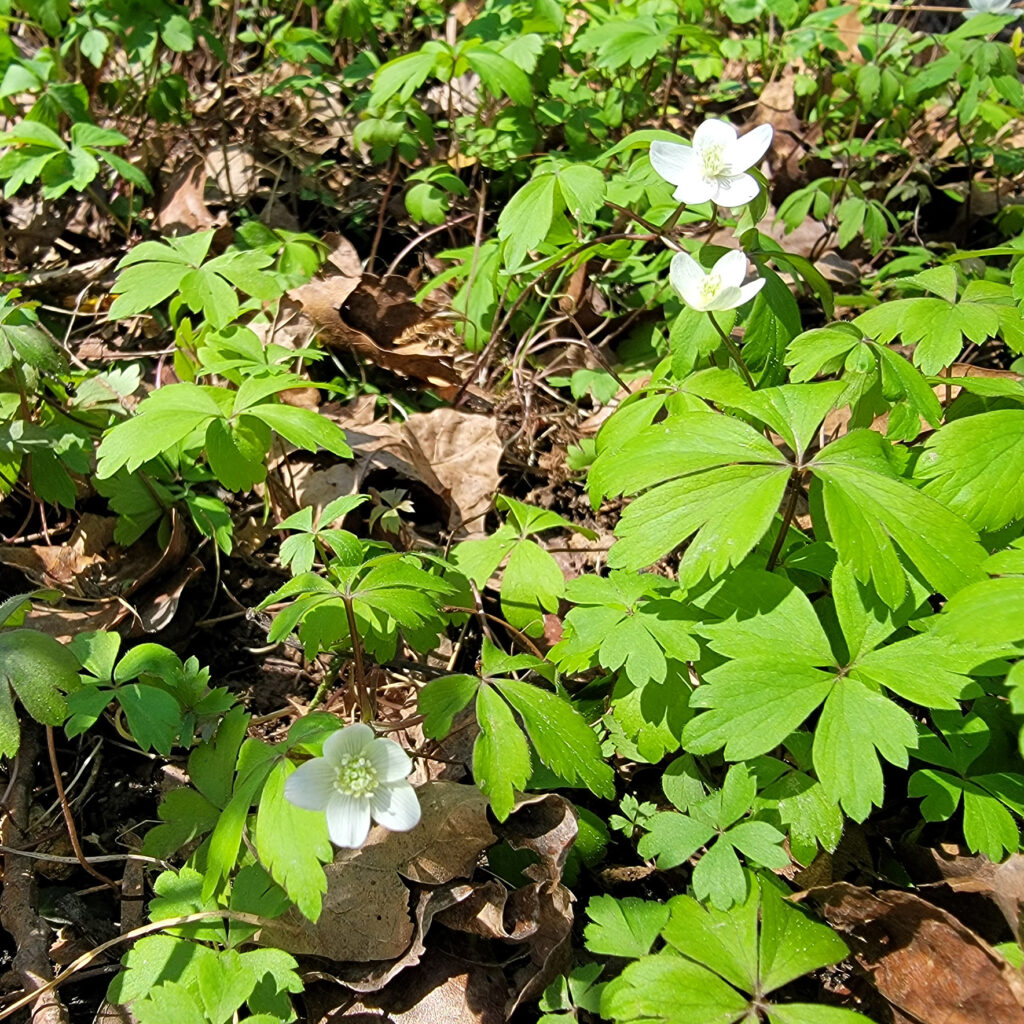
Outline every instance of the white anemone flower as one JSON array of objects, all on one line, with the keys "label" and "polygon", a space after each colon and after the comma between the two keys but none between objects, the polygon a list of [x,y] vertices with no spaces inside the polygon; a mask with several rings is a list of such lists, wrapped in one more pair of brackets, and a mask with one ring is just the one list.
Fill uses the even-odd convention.
[{"label": "white anemone flower", "polygon": [[658,174],[675,186],[674,198],[682,203],[695,204],[711,201],[720,206],[735,208],[751,202],[759,192],[759,184],[747,171],[761,160],[772,142],[773,130],[770,124],[760,125],[740,138],[733,126],[719,119],[708,119],[696,129],[691,146],[655,140],[650,147],[650,161]]},{"label": "white anemone flower", "polygon": [[675,253],[670,266],[670,283],[686,304],[701,312],[723,311],[738,307],[754,297],[765,284],[765,278],[755,278],[747,283],[743,283],[747,270],[747,257],[741,250],[731,250],[720,258],[710,271],[706,271],[686,252]]},{"label": "white anemone flower", "polygon": [[322,757],[312,759],[299,766],[285,782],[285,798],[295,805],[308,810],[325,812],[330,840],[339,847],[356,848],[365,844],[372,820],[393,831],[402,832],[412,829],[420,821],[421,809],[414,789],[406,780],[412,768],[412,761],[397,743],[376,737],[369,725],[358,723],[333,732],[324,742]]},{"label": "white anemone flower", "polygon": [[1017,13],[1015,12],[1010,12],[1011,0],[969,0],[970,8],[964,11],[964,18],[970,18],[982,12],[997,14],[1010,13]]}]

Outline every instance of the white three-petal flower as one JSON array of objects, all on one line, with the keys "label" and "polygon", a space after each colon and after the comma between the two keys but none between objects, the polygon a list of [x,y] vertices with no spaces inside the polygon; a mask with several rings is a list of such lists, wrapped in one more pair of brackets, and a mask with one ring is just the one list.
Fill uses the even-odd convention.
[{"label": "white three-petal flower", "polygon": [[739,138],[735,128],[719,119],[708,119],[695,131],[692,147],[660,140],[651,143],[650,160],[658,174],[675,186],[674,198],[682,203],[695,204],[712,201],[720,206],[735,208],[751,202],[758,194],[759,184],[747,171],[761,160],[772,141],[773,131],[771,125],[763,124]]},{"label": "white three-petal flower", "polygon": [[329,834],[334,845],[356,849],[366,841],[372,820],[393,831],[409,831],[419,822],[421,811],[415,791],[406,780],[412,768],[411,760],[399,746],[391,740],[375,738],[373,731],[367,724],[359,723],[332,733],[323,744],[323,756],[301,764],[285,783],[285,798],[297,806],[309,810],[325,812]]},{"label": "white three-petal flower", "polygon": [[747,268],[747,259],[744,253],[738,250],[732,250],[720,258],[711,270],[706,272],[687,252],[676,253],[670,264],[670,283],[686,304],[699,311],[722,311],[738,307],[755,296],[765,283],[765,279],[757,277],[744,285]]}]

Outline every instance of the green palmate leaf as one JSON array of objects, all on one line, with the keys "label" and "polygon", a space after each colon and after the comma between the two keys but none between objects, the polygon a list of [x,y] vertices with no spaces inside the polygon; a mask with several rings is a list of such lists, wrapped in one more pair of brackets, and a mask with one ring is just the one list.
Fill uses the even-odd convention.
[{"label": "green palmate leaf", "polygon": [[530,81],[525,72],[511,60],[485,45],[464,49],[465,60],[479,76],[482,83],[495,96],[507,96],[519,104],[528,105],[532,99],[532,90]]},{"label": "green palmate leaf", "polygon": [[[921,297],[888,301],[858,316],[854,322],[867,336],[884,343],[892,341],[898,334],[906,345],[917,345],[913,361],[926,373],[933,374],[956,361],[963,347],[965,337],[976,344],[981,344],[999,332],[999,318],[993,307],[987,303],[964,301],[955,303],[944,298]],[[953,267],[937,269],[953,271]]]},{"label": "green palmate leaf", "polygon": [[655,764],[661,761],[667,753],[679,749],[682,728],[692,715],[688,702],[689,686],[682,668],[673,668],[663,683],[650,680],[641,685],[635,685],[627,678],[620,677],[616,683],[611,697],[611,717],[605,719],[616,749],[631,760]]},{"label": "green palmate leaf", "polygon": [[420,690],[418,700],[418,710],[424,717],[423,730],[426,737],[433,739],[441,739],[449,734],[454,717],[468,705],[475,695],[481,682],[476,676],[462,675],[453,675],[438,678],[430,681]]},{"label": "green palmate leaf", "polygon": [[621,976],[609,983],[602,993],[601,1016],[621,1024],[654,1024],[730,1024],[746,1017],[749,1009],[748,999],[712,972],[697,963],[671,953],[645,957],[630,964]]},{"label": "green palmate leaf", "polygon": [[206,431],[205,444],[208,462],[217,479],[228,489],[234,491],[248,490],[266,478],[265,459],[270,447],[271,433],[264,423],[250,416],[241,416],[236,423],[217,418],[211,421]]},{"label": "green palmate leaf", "polygon": [[[981,564],[986,555],[973,530],[958,515],[897,477],[886,457],[883,438],[871,430],[855,430],[824,448],[810,465],[821,488],[821,498],[827,524],[842,561],[850,564],[860,582],[873,582],[883,600],[892,608],[902,603],[907,589],[906,574],[897,552],[901,552],[937,592],[948,595],[981,578]],[[936,536],[944,538],[941,546],[935,543]]]},{"label": "green palmate leaf", "polygon": [[114,977],[106,994],[112,1002],[123,1004],[132,1002],[146,995],[163,982],[174,979],[187,986],[195,982],[200,962],[207,959],[216,962],[217,956],[213,949],[172,935],[160,934],[140,938],[122,959],[126,970]]},{"label": "green palmate leaf", "polygon": [[1000,861],[1007,852],[1016,852],[1020,845],[1019,828],[1013,814],[1024,814],[1024,777],[1013,773],[992,773],[971,770],[971,766],[988,748],[991,738],[990,725],[978,715],[972,714],[962,717],[958,711],[935,712],[932,717],[938,732],[923,728],[915,757],[948,770],[927,768],[915,772],[909,779],[908,796],[922,798],[921,811],[926,821],[944,821],[952,817],[962,802],[964,837],[971,851],[983,853],[993,861]]},{"label": "green palmate leaf", "polygon": [[605,192],[605,181],[600,171],[588,164],[566,165],[558,171],[558,181],[559,189],[565,205],[570,215],[584,221],[592,220],[600,208]]},{"label": "green palmate leaf", "polygon": [[174,742],[182,728],[183,708],[172,694],[156,686],[134,683],[120,687],[115,691],[118,702],[124,711],[128,726],[134,740],[144,750],[153,749],[165,755],[169,754]]},{"label": "green palmate leaf", "polygon": [[143,843],[143,851],[146,855],[165,858],[177,853],[193,840],[210,832],[218,822],[221,810],[197,791],[189,788],[170,790],[158,808],[158,815],[162,823],[148,830]]},{"label": "green palmate leaf", "polygon": [[[906,699],[931,708],[954,708],[972,684],[966,673],[987,658],[985,652],[940,635],[945,619],[936,617],[933,631],[888,644],[884,643],[901,622],[881,610],[871,592],[857,584],[850,570],[839,566],[833,580],[837,614],[848,656],[834,655],[807,597],[790,583],[768,574],[738,573],[708,598],[708,611],[725,610],[730,617],[698,626],[712,648],[731,659],[705,673],[703,682],[690,697],[691,707],[709,709],[691,719],[683,729],[683,745],[697,755],[724,747],[727,759],[744,760],[762,755],[783,743],[819,706],[823,708],[813,742],[813,765],[828,795],[859,821],[868,815],[872,804],[881,804],[883,788],[879,757],[905,767],[908,751],[918,744],[911,716],[879,690],[883,687]],[[929,673],[921,673],[921,664],[929,664]]]},{"label": "green palmate leaf", "polygon": [[641,838],[638,849],[644,858],[656,858],[659,870],[666,870],[684,863],[689,859],[714,836],[716,830],[714,825],[672,812],[659,812],[646,821],[647,834]]},{"label": "green palmate leaf", "polygon": [[498,236],[504,245],[504,260],[507,266],[514,268],[522,264],[527,254],[534,249],[547,237],[556,213],[556,195],[557,177],[552,174],[544,174],[534,178],[520,189],[503,209],[498,221]]},{"label": "green palmate leaf", "polygon": [[184,1024],[209,1024],[209,1019],[201,1007],[198,998],[183,985],[174,981],[166,981],[144,998],[135,1001],[132,1008],[133,1015],[143,1024],[170,1024],[175,1021]]},{"label": "green palmate leaf", "polygon": [[325,816],[321,813],[300,809],[284,798],[285,780],[296,768],[289,760],[282,760],[273,768],[268,776],[261,796],[256,820],[255,843],[261,861],[305,917],[314,922],[319,917],[327,881],[322,865],[331,861],[334,852],[328,836]]},{"label": "green palmate leaf", "polygon": [[587,916],[591,919],[585,930],[585,940],[587,948],[594,953],[635,959],[648,954],[662,929],[669,920],[669,908],[665,905],[631,897],[619,900],[609,896],[595,896],[587,904]]},{"label": "green palmate leaf", "polygon": [[527,683],[509,679],[494,680],[494,684],[522,718],[528,734],[542,762],[570,784],[579,781],[597,795],[609,798],[614,797],[614,778],[612,768],[604,761],[597,736],[577,710],[563,698]]},{"label": "green palmate leaf", "polygon": [[610,493],[642,494],[627,508],[615,532],[619,539],[609,555],[609,564],[616,568],[635,569],[647,566],[693,536],[680,562],[679,579],[685,585],[693,585],[706,574],[714,578],[741,561],[762,537],[775,517],[790,474],[790,466],[772,444],[746,423],[709,413],[694,413],[677,416],[642,430],[616,450],[602,452],[593,465],[588,483],[593,497]]},{"label": "green palmate leaf", "polygon": [[[661,931],[671,949],[637,960],[603,990],[601,1014],[615,1021],[651,1024],[656,1021],[706,1024],[751,1021],[764,1012],[772,1020],[819,1022],[823,1024],[866,1024],[866,1019],[852,1011],[799,1004],[768,1004],[766,996],[799,977],[847,956],[847,947],[833,931],[783,899],[773,880],[748,875],[744,900],[727,911],[703,905],[689,896],[676,896],[668,903],[669,919]],[[812,1014],[818,1008],[823,1011],[819,1018]]]},{"label": "green palmate leaf", "polygon": [[200,962],[197,972],[197,986],[208,1020],[227,1021],[245,1002],[255,987],[256,979],[238,952],[230,949],[220,952],[216,960],[205,959]]},{"label": "green palmate leaf", "polygon": [[64,694],[78,687],[78,661],[70,650],[51,637],[29,629],[16,629],[0,633],[0,756],[13,757],[20,747],[20,728],[13,700],[16,695],[32,719],[46,725],[59,725],[66,719],[68,709]]},{"label": "green palmate leaf", "polygon": [[[846,945],[830,928],[814,920],[784,900],[772,881],[754,877],[744,903],[726,913],[711,907],[703,907],[688,896],[675,897],[669,904],[671,915],[663,934],[667,941],[684,956],[706,966],[744,992],[755,994],[773,1020],[776,1009],[788,1011],[793,1004],[764,1006],[763,997],[805,974],[841,959],[847,955]],[[836,1022],[864,1022],[865,1018],[849,1011],[837,1010]]]},{"label": "green palmate leaf", "polygon": [[844,819],[842,812],[820,782],[803,771],[789,770],[789,766],[772,758],[757,759],[759,781],[762,765],[768,764],[771,781],[764,785],[755,802],[755,809],[768,808],[774,809],[780,822],[788,829],[791,855],[802,864],[809,864],[819,852],[819,847],[832,853],[842,837]]},{"label": "green palmate leaf", "polygon": [[456,545],[452,552],[451,560],[459,570],[479,587],[484,587],[494,574],[499,566],[520,540],[511,524],[505,523],[488,537],[480,540],[466,541]]},{"label": "green palmate leaf", "polygon": [[532,540],[521,540],[512,550],[505,568],[501,588],[501,600],[502,610],[509,622],[529,635],[538,636],[544,632],[543,613],[556,611],[564,588],[564,575],[552,556]]},{"label": "green palmate leaf", "polygon": [[692,707],[713,709],[694,718],[684,727],[683,747],[696,753],[705,753],[725,745],[725,756],[736,761],[764,754],[780,743],[801,724],[827,698],[835,683],[835,676],[812,666],[783,658],[763,658],[732,661],[706,674],[706,682],[693,693],[690,703]]},{"label": "green palmate leaf", "polygon": [[[251,416],[258,418],[295,446],[311,452],[322,448],[344,458],[350,458],[353,454],[345,439],[344,432],[330,419],[311,410],[283,404],[264,403],[251,407],[248,411]],[[324,521],[331,522],[336,516]],[[360,497],[360,501],[367,499]]]},{"label": "green palmate leaf", "polygon": [[978,530],[995,530],[1024,517],[1024,410],[1006,409],[982,413],[950,422],[934,433],[926,443],[926,451],[918,461],[914,474],[925,482],[922,490],[964,518]]},{"label": "green palmate leaf", "polygon": [[908,762],[908,751],[917,745],[916,727],[910,715],[896,704],[855,680],[849,678],[840,682],[828,696],[815,734],[814,747],[814,765],[820,779],[828,791],[841,801],[845,812],[860,822],[867,817],[873,805],[881,805],[884,789],[881,768],[876,751],[892,764],[905,768]]},{"label": "green palmate leaf", "polygon": [[220,407],[211,395],[209,389],[184,382],[163,387],[153,392],[139,404],[135,416],[114,426],[105,436],[99,447],[97,474],[100,478],[110,477],[122,467],[132,471],[164,452],[171,450],[195,431],[202,429],[213,419],[223,415]]},{"label": "green palmate leaf", "polygon": [[750,887],[745,898],[727,912],[685,896],[676,896],[667,904],[668,920],[662,932],[665,939],[677,952],[705,966],[742,991],[753,991],[757,988],[758,968],[758,935],[759,887],[756,881]]},{"label": "green palmate leaf", "polygon": [[1013,645],[1024,642],[1024,577],[1009,576],[984,581],[966,588],[952,597],[945,606],[942,614],[936,621],[933,635],[948,642],[977,650],[979,661],[1013,651]]},{"label": "green palmate leaf", "polygon": [[[760,883],[761,897],[761,921],[758,957],[760,990],[769,993],[820,967],[838,962],[847,956],[848,950],[842,939],[829,927],[812,919],[808,914],[784,900],[778,890],[767,879]],[[862,1020],[859,1015],[853,1014],[854,1019]]]},{"label": "green palmate leaf", "polygon": [[[748,814],[756,794],[756,782],[744,766],[732,766],[728,772],[722,789],[690,803],[687,814],[660,813],[651,817],[645,825],[650,831],[639,843],[639,852],[646,857],[657,855],[659,867],[666,868],[678,865],[689,858],[702,844],[708,847],[694,869],[692,884],[697,899],[711,899],[715,906],[726,908],[747,898],[747,882],[737,851],[751,862],[777,868],[785,867],[790,861],[782,845],[785,836],[766,821],[739,820]],[[713,844],[708,841],[717,836]]]},{"label": "green palmate leaf", "polygon": [[380,66],[374,77],[371,102],[375,106],[381,106],[392,96],[397,94],[400,100],[405,101],[422,85],[449,48],[443,44],[435,42],[429,42],[416,52],[405,54]]},{"label": "green palmate leaf", "polygon": [[242,745],[238,755],[236,780],[231,797],[219,817],[209,842],[206,873],[201,880],[203,900],[211,898],[236,866],[242,835],[249,812],[274,764],[275,754],[272,748],[255,739],[247,739]]},{"label": "green palmate leaf", "polygon": [[532,772],[532,760],[526,739],[516,723],[509,706],[494,689],[483,685],[477,694],[476,711],[480,732],[474,743],[473,756],[473,772],[476,783],[489,798],[496,817],[501,821],[507,818],[515,805],[515,790],[524,789]]}]

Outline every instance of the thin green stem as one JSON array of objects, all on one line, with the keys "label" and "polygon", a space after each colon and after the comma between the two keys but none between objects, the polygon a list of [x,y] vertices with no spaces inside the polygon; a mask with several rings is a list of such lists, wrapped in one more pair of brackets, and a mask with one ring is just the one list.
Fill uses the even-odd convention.
[{"label": "thin green stem", "polygon": [[369,723],[375,716],[375,694],[371,695],[367,686],[363,659],[362,646],[355,619],[352,598],[343,595],[343,603],[345,608],[349,629],[354,665],[354,679],[359,702],[362,721]]},{"label": "thin green stem", "polygon": [[746,364],[736,343],[718,322],[711,311],[707,311],[710,320],[734,360],[740,369],[743,376],[751,390],[756,390],[757,386]]}]

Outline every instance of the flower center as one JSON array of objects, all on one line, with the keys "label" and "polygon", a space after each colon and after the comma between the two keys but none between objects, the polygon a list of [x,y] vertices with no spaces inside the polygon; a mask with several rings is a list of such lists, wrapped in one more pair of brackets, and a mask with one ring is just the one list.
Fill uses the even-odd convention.
[{"label": "flower center", "polygon": [[700,296],[702,304],[710,303],[717,295],[721,288],[721,280],[718,274],[711,273],[706,275],[699,285]]},{"label": "flower center", "polygon": [[341,792],[354,797],[364,797],[373,793],[378,787],[378,776],[376,770],[368,758],[360,754],[348,754],[341,757],[338,763],[336,781],[336,786]]},{"label": "flower center", "polygon": [[725,146],[721,143],[709,143],[701,148],[700,155],[704,177],[709,179],[721,176],[726,169],[725,152]]}]

